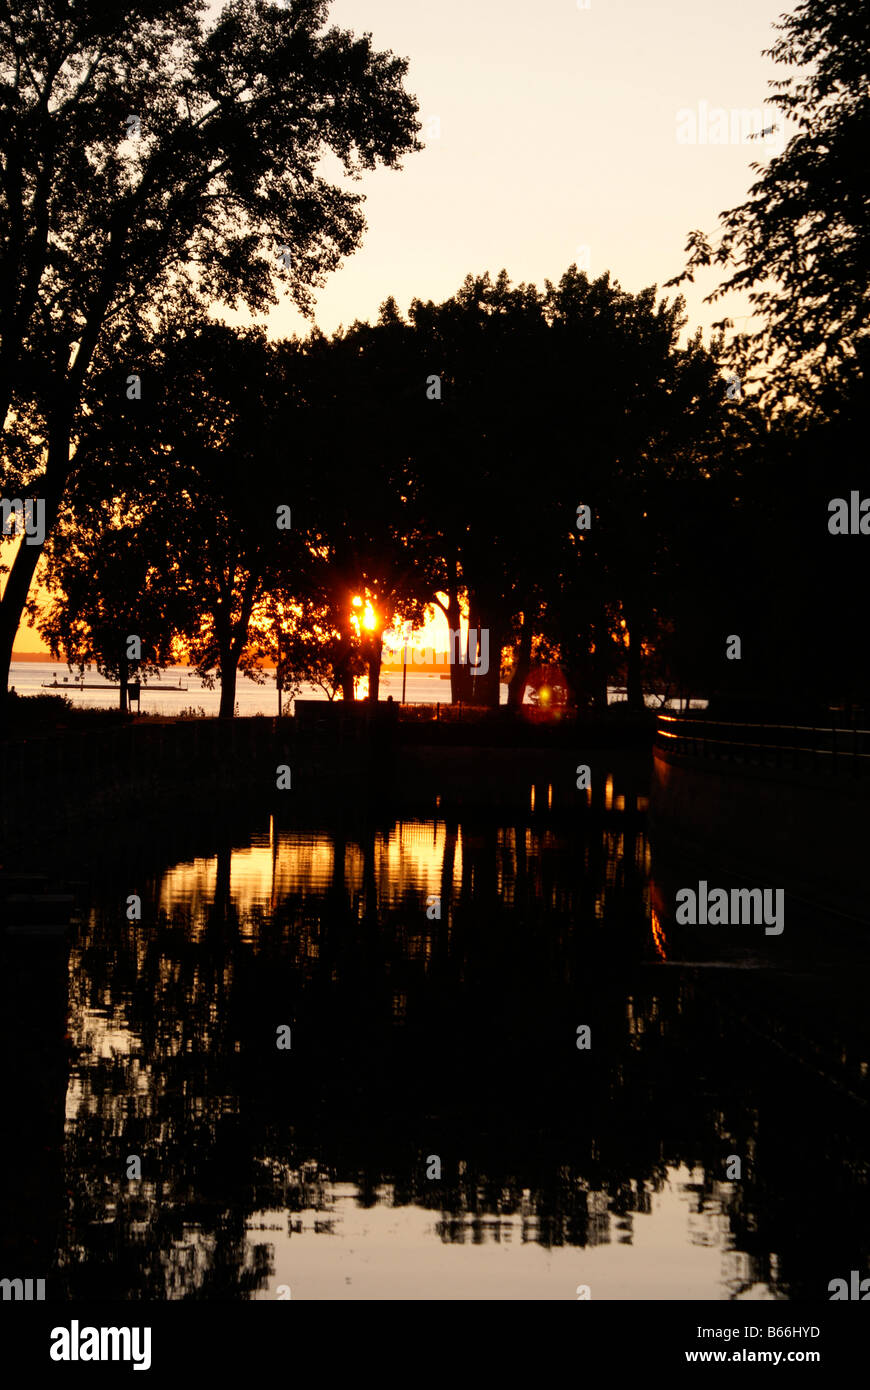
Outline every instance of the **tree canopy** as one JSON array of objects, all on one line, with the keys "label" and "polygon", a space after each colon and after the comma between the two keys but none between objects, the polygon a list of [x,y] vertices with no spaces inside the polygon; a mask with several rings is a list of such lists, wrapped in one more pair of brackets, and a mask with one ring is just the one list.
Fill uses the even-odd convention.
[{"label": "tree canopy", "polygon": [[[52,528],[74,465],[95,355],[109,356],[133,320],[186,314],[192,304],[267,309],[281,285],[309,312],[312,289],[359,245],[364,229],[361,194],[323,176],[322,156],[329,151],[349,180],[378,165],[397,167],[403,155],[418,148],[415,100],[403,90],[406,62],[339,28],[324,29],[329,10],[325,0],[295,0],[283,9],[257,0],[231,0],[208,25],[201,0],[136,0],[123,7],[51,0],[31,9],[0,3],[0,397],[4,481],[39,489]],[[0,606],[0,676],[5,687],[12,644],[35,570],[39,548],[22,546],[15,556]]]},{"label": "tree canopy", "polygon": [[712,241],[698,229],[689,235],[687,267],[670,285],[692,280],[699,269],[713,265],[727,270],[727,277],[707,298],[714,302],[733,290],[747,292],[759,321],[755,330],[734,343],[734,360],[758,377],[769,402],[800,401],[808,414],[829,409],[832,390],[856,395],[866,377],[870,307],[870,196],[868,192],[866,151],[870,137],[870,9],[851,0],[804,0],[776,26],[779,37],[766,54],[792,72],[775,81],[770,103],[797,128],[782,153],[772,158],[766,167],[752,164],[758,177],[744,202],[721,214],[718,240]]}]

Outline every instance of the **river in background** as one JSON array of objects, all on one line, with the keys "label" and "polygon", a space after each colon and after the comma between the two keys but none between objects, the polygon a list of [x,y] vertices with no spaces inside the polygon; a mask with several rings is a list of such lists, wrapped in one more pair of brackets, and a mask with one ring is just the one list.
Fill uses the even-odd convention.
[{"label": "river in background", "polygon": [[[77,670],[73,673],[62,663],[14,661],[10,673],[10,684],[20,695],[59,694],[68,696],[74,707],[116,709],[119,703],[119,692],[92,667],[85,668],[85,683],[105,685],[105,689],[76,690],[73,683],[80,678]],[[142,714],[154,714],[166,717],[195,714],[217,717],[220,700],[220,685],[209,690],[190,667],[171,667],[162,669],[159,676],[149,676],[141,695],[140,709]],[[278,698],[274,671],[264,671],[264,683],[259,684],[240,674],[236,686],[236,714],[242,717],[258,715],[275,716],[278,712]],[[413,673],[409,669],[406,682],[406,703],[451,703],[450,681],[437,675]],[[380,699],[400,701],[402,696],[402,673],[381,672]],[[299,688],[299,697],[303,699],[327,700],[326,692],[319,686],[307,684]],[[292,713],[293,700],[285,694],[283,702],[284,714]],[[180,691],[161,690],[161,685],[186,687]],[[507,685],[501,685],[502,703],[507,701]],[[61,688],[43,688],[56,680]]]},{"label": "river in background", "polygon": [[[77,690],[74,683],[80,679],[79,671],[72,672],[62,663],[15,661],[11,665],[10,684],[20,695],[57,694],[68,696],[75,708],[118,708],[119,690],[105,680],[94,667],[86,667],[83,680],[90,685],[104,685],[105,689]],[[169,667],[148,679],[141,693],[140,712],[165,717],[199,715],[218,716],[221,687],[207,688],[193,669],[186,667]],[[407,704],[452,704],[450,676],[420,673],[409,666],[404,683],[402,672],[381,670],[379,699],[402,702],[403,693]],[[263,684],[259,684],[240,674],[237,681],[235,714],[242,717],[258,715],[275,716],[278,712],[278,699],[274,671],[265,671]],[[304,683],[297,692],[300,699],[327,700],[327,695],[321,687]],[[625,698],[624,689],[608,688],[608,699],[612,704]],[[283,713],[293,714],[295,700],[284,694]],[[649,708],[660,708],[660,698],[654,694],[644,697]],[[500,704],[507,704],[508,686],[503,682],[500,687]],[[707,700],[690,700],[690,708],[705,708]],[[358,683],[358,698],[366,692],[367,679]],[[161,685],[186,687],[182,690],[162,690]],[[667,701],[669,709],[677,701]]]},{"label": "river in background", "polygon": [[[335,809],[287,816],[242,811],[221,830],[177,827],[160,846],[133,836],[126,850],[72,865],[81,907],[68,945],[5,943],[5,951],[40,952],[36,998],[20,961],[7,962],[4,1055],[14,1067],[3,1089],[10,1148],[34,1150],[8,1195],[31,1248],[39,1231],[56,1296],[113,1298],[464,1298],[575,1299],[584,1285],[595,1299],[826,1299],[829,1280],[868,1266],[867,1049],[863,985],[842,966],[851,949],[808,921],[782,938],[677,933],[662,903],[673,900],[645,825],[646,766],[620,764],[599,803],[569,810],[532,795],[519,810]],[[15,1086],[56,1099],[57,1131],[26,1132]],[[127,922],[123,907],[130,892],[142,896],[142,921]]]}]

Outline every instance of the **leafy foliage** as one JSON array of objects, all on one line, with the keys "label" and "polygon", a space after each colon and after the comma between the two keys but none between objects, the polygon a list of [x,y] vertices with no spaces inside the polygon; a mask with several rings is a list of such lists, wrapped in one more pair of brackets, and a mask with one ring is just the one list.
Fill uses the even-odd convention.
[{"label": "leafy foliage", "polygon": [[752,165],[758,177],[744,202],[721,215],[718,240],[712,242],[701,230],[690,233],[687,268],[669,284],[692,281],[698,270],[712,265],[728,269],[728,276],[707,299],[712,303],[731,291],[746,291],[760,322],[756,332],[737,336],[731,356],[746,376],[756,372],[765,398],[775,404],[800,402],[806,413],[829,412],[832,398],[844,390],[856,395],[866,377],[870,302],[870,196],[868,192],[866,151],[870,140],[870,9],[851,0],[804,0],[776,26],[780,36],[767,55],[794,72],[775,82],[771,102],[797,129],[784,150],[764,168]]}]

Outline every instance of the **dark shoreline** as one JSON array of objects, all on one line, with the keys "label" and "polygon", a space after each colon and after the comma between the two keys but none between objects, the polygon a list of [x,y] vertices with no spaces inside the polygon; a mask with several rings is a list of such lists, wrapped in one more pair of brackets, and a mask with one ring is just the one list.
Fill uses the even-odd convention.
[{"label": "dark shoreline", "polygon": [[[480,784],[479,760],[486,759],[487,783],[498,765],[507,770],[515,754],[529,762],[562,756],[567,771],[575,752],[621,750],[648,758],[652,746],[653,718],[604,718],[537,724],[494,710],[469,722],[399,721],[396,706],[341,708],[318,705],[291,718],[264,717],[137,722],[95,711],[96,719],[71,719],[67,726],[40,726],[10,731],[0,746],[0,829],[9,850],[47,828],[75,830],[85,819],[95,832],[112,826],[119,816],[135,822],[153,815],[201,813],[203,799],[283,801],[289,796],[316,804],[325,797],[367,801],[401,790],[413,765],[424,781],[427,763],[437,770],[442,753],[454,767],[454,777],[469,790]],[[278,793],[276,771],[282,764],[291,768],[292,790]]]}]

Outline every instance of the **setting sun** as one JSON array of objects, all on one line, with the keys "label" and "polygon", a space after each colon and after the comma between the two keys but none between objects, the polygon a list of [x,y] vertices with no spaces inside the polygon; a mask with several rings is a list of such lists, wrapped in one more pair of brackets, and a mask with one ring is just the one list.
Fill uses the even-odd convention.
[{"label": "setting sun", "polygon": [[[362,629],[371,632],[379,629],[380,623],[378,615],[370,600],[356,595],[352,600],[352,607],[355,611],[351,614],[351,620],[358,633]],[[362,614],[357,610],[363,609]]]}]

